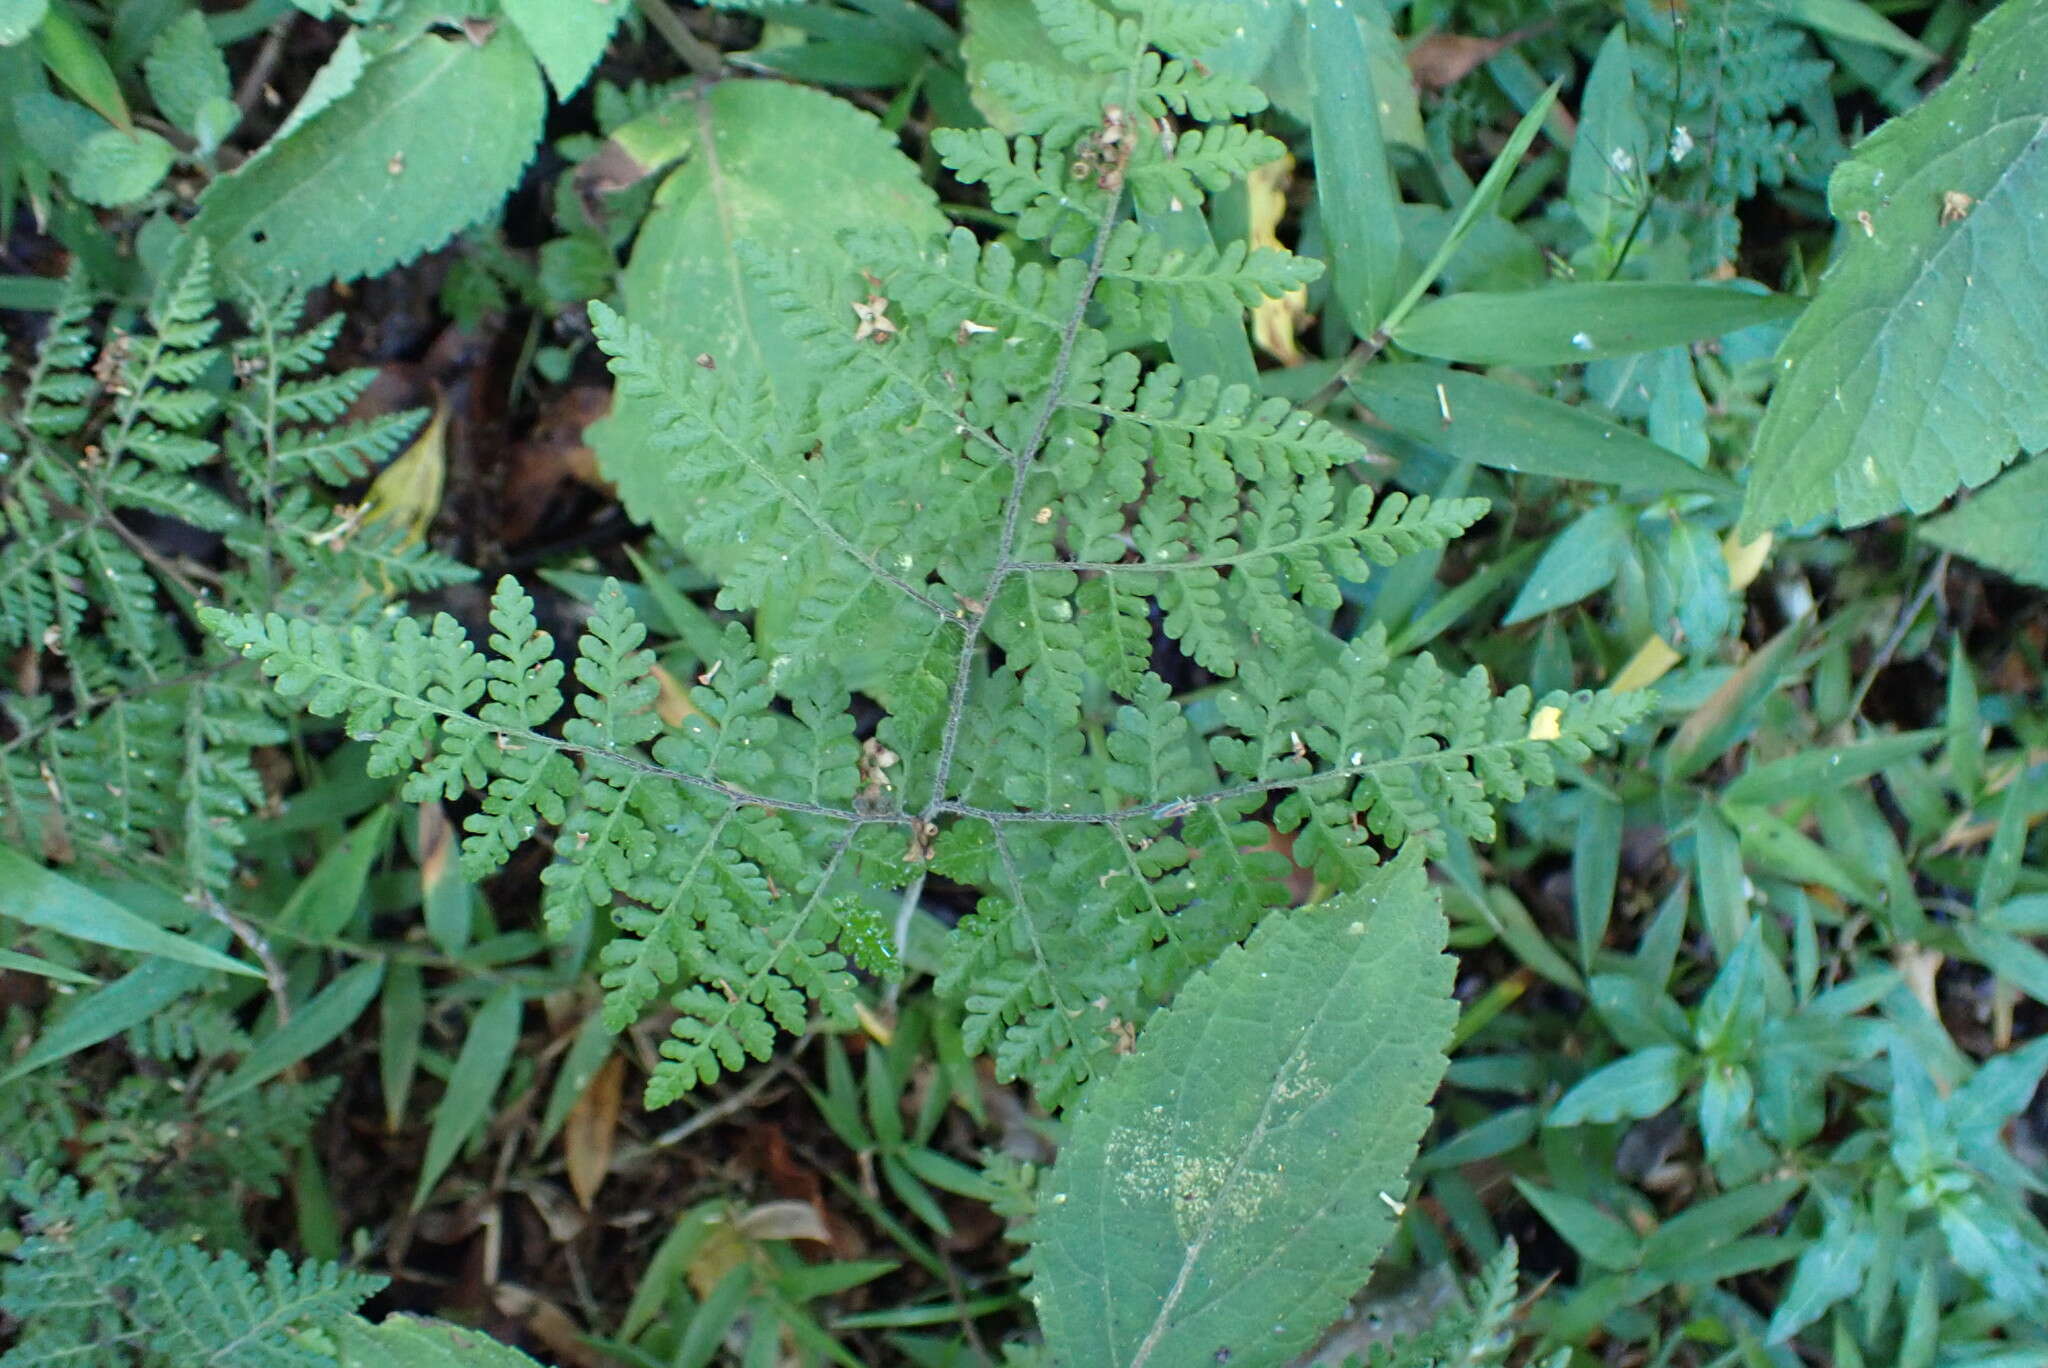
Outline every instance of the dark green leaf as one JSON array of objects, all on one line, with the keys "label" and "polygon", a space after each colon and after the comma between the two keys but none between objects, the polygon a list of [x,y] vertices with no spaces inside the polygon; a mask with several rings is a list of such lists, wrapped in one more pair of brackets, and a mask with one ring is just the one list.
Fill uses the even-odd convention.
[{"label": "dark green leaf", "polygon": [[341,973],[326,989],[293,1011],[290,1020],[261,1039],[232,1073],[207,1093],[201,1109],[213,1109],[252,1090],[335,1040],[361,1016],[381,986],[385,966],[382,960],[367,960]]},{"label": "dark green leaf", "polygon": [[1571,1247],[1589,1263],[1615,1272],[1633,1269],[1642,1257],[1642,1243],[1626,1223],[1585,1199],[1515,1179],[1516,1188]]},{"label": "dark green leaf", "polygon": [[412,1205],[414,1210],[421,1208],[454,1157],[488,1120],[491,1105],[509,1065],[518,1040],[524,999],[516,985],[506,984],[498,988],[477,1010],[441,1101],[437,1105]]}]

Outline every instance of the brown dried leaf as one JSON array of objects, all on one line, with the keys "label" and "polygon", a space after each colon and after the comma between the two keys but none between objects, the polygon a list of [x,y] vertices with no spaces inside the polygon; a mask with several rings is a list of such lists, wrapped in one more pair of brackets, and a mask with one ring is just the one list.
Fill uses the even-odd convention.
[{"label": "brown dried leaf", "polygon": [[612,393],[606,386],[582,385],[565,390],[543,409],[529,437],[509,450],[499,502],[499,541],[515,545],[538,526],[562,486],[572,479],[610,493],[597,471],[594,454],[584,439],[585,429],[609,413]]},{"label": "brown dried leaf", "polygon": [[570,1110],[563,1129],[563,1144],[568,1178],[579,1203],[588,1211],[609,1169],[620,1111],[625,1060],[613,1053],[593,1077]]},{"label": "brown dried leaf", "polygon": [[1435,33],[1427,36],[1408,51],[1407,61],[1411,74],[1419,85],[1427,89],[1441,89],[1456,83],[1508,45],[1510,38],[1479,38],[1465,35]]}]

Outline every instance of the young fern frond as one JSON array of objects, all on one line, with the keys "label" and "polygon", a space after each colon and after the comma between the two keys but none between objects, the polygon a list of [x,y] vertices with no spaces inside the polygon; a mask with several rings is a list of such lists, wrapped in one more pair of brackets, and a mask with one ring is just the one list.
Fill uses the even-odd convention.
[{"label": "young fern frond", "polygon": [[[1055,42],[1101,77],[1100,88],[1049,89],[1028,71],[990,72],[1011,107],[1042,110],[1023,134],[941,132],[933,143],[958,179],[984,182],[1027,246],[863,233],[845,243],[860,273],[845,279],[761,254],[749,266],[805,360],[800,374],[767,375],[734,356],[683,356],[600,304],[591,314],[622,391],[647,404],[669,474],[664,494],[693,512],[680,549],[714,575],[729,623],[679,725],[662,721],[645,633],[615,584],[600,592],[575,662],[573,700],[517,584],[498,586],[488,657],[448,617],[337,629],[275,615],[208,614],[226,644],[260,660],[285,694],[370,740],[375,771],[407,774],[411,797],[482,791],[463,848],[472,875],[496,866],[525,838],[553,829],[545,912],[557,936],[597,936],[607,1023],[622,1027],[665,1000],[678,1015],[647,1093],[658,1104],[772,1049],[776,1032],[851,1010],[844,954],[872,942],[874,904],[899,888],[906,919],[934,874],[978,899],[951,937],[939,988],[964,1010],[968,1043],[1062,1106],[1182,984],[1294,895],[1276,834],[1326,887],[1343,891],[1404,842],[1490,837],[1494,808],[1609,741],[1641,711],[1629,697],[1494,695],[1480,672],[1453,679],[1431,660],[1392,661],[1382,633],[1338,637],[1339,584],[1447,542],[1484,514],[1479,501],[1377,496],[1355,478],[1359,443],[1326,421],[1119,345],[1173,317],[1216,317],[1300,285],[1314,269],[1279,252],[1169,254],[1127,213],[1189,205],[1280,147],[1229,122],[1170,133],[1160,117],[1224,118],[1260,107],[1257,93],[1187,61],[1228,12],[1161,0],[1118,8],[1041,0]],[[1198,712],[1175,693],[1215,680]]]}]

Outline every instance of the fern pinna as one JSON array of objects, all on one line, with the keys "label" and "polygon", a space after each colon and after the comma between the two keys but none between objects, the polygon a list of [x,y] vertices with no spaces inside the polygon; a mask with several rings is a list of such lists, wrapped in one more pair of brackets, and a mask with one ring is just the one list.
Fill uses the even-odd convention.
[{"label": "fern pinna", "polygon": [[56,860],[145,861],[184,892],[220,893],[234,874],[245,819],[265,798],[250,755],[285,738],[276,702],[250,670],[195,629],[201,606],[283,610],[335,623],[374,614],[385,584],[418,589],[468,574],[458,565],[342,516],[323,486],[343,484],[401,445],[417,414],[337,424],[374,372],[321,373],[341,318],[301,330],[295,302],[250,293],[240,299],[244,335],[224,344],[204,246],[166,284],[138,330],[108,327],[96,346],[92,294],[76,279],[48,325],[15,402],[0,405],[0,648],[24,648],[19,686],[0,695],[0,839]]},{"label": "fern pinna", "polygon": [[[973,889],[979,902],[951,936],[940,988],[963,1008],[968,1041],[1054,1106],[1066,1102],[1151,1010],[1289,894],[1276,828],[1323,887],[1345,888],[1396,845],[1491,835],[1492,807],[1609,739],[1636,711],[1620,697],[1494,695],[1480,673],[1451,678],[1427,657],[1397,662],[1377,630],[1347,641],[1330,631],[1340,583],[1454,537],[1483,514],[1480,501],[1375,496],[1352,475],[1356,439],[1285,404],[1150,359],[1176,324],[1206,324],[1309,279],[1313,266],[1279,251],[1169,251],[1146,226],[1280,154],[1279,143],[1235,120],[1264,106],[1257,89],[1185,58],[1222,37],[1230,14],[1173,0],[1123,4],[1120,17],[1083,0],[1040,0],[1040,16],[1079,77],[997,65],[988,75],[1026,129],[940,132],[933,144],[957,179],[984,184],[1016,240],[861,238],[848,243],[861,272],[844,280],[762,249],[751,260],[810,362],[806,377],[766,376],[724,357],[677,355],[601,304],[591,310],[620,387],[655,405],[676,499],[698,511],[681,549],[718,575],[725,633],[678,726],[662,721],[645,630],[617,584],[602,592],[577,650],[564,723],[565,674],[518,584],[500,583],[486,653],[449,617],[344,631],[283,615],[210,614],[223,641],[260,660],[285,694],[371,738],[375,769],[408,772],[412,798],[482,792],[462,849],[473,876],[553,827],[544,914],[559,937],[609,924],[598,958],[610,1024],[621,1028],[666,998],[676,1017],[646,1095],[656,1105],[770,1050],[777,1030],[851,1013],[850,957],[885,972],[930,880]],[[1168,681],[1214,678],[1194,703]]]}]

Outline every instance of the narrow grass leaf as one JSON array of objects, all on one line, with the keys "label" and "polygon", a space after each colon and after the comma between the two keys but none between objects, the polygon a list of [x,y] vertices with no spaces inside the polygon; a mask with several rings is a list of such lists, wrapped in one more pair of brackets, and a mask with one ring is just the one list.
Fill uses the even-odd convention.
[{"label": "narrow grass leaf", "polygon": [[[74,999],[46,1028],[31,1047],[0,1075],[0,1086],[103,1041],[149,1019],[205,981],[208,971],[192,964],[168,959],[151,959],[109,985]],[[198,934],[224,944],[228,934],[223,927]]]},{"label": "narrow grass leaf", "polygon": [[1581,967],[1590,974],[1594,955],[1605,941],[1618,877],[1624,807],[1611,797],[1587,791],[1574,841],[1572,868],[1574,919]]},{"label": "narrow grass leaf", "polygon": [[11,847],[0,846],[0,886],[9,890],[5,915],[19,922],[82,941],[183,962],[207,969],[259,978],[261,971],[199,943],[198,939],[173,933],[29,858]]},{"label": "narrow grass leaf", "polygon": [[492,1102],[508,1068],[517,1042],[524,999],[518,987],[508,984],[497,989],[477,1011],[442,1098],[436,1110],[412,1207],[419,1210],[463,1145],[487,1123]]},{"label": "narrow grass leaf", "polygon": [[362,1015],[381,987],[385,966],[381,959],[366,961],[346,970],[316,996],[293,1012],[289,1021],[260,1040],[231,1075],[207,1094],[200,1109],[211,1110],[249,1091],[334,1041]]},{"label": "narrow grass leaf", "polygon": [[100,981],[88,975],[39,957],[0,949],[0,970],[24,973],[81,986],[96,986]]},{"label": "narrow grass leaf", "polygon": [[1387,158],[1373,72],[1360,22],[1385,22],[1377,0],[1308,0],[1306,15],[1311,134],[1322,229],[1333,264],[1335,294],[1357,338],[1370,337],[1394,299],[1401,262],[1400,196]]},{"label": "narrow grass leaf", "polygon": [[1392,335],[1397,345],[1419,354],[1468,364],[1526,366],[1563,365],[1640,353],[1714,337],[1798,314],[1804,302],[1789,296],[1751,292],[1725,286],[1628,282],[1586,282],[1504,293],[1470,291],[1434,299],[1415,310]]}]

